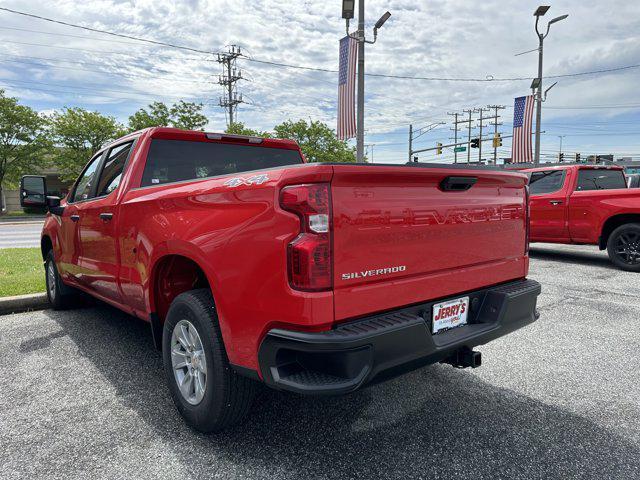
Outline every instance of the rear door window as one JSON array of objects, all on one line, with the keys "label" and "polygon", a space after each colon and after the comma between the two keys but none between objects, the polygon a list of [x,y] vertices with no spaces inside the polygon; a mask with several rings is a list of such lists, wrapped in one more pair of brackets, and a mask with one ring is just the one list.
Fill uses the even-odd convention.
[{"label": "rear door window", "polygon": [[151,144],[142,178],[141,187],[210,177],[268,168],[278,167],[303,163],[300,153],[296,150],[291,150],[258,146],[191,141],[158,139],[154,139]]},{"label": "rear door window", "polygon": [[579,169],[577,190],[582,191],[591,190],[614,189],[625,189],[627,186],[622,170],[587,169]]},{"label": "rear door window", "polygon": [[530,173],[529,187],[531,195],[536,195],[552,193],[559,191],[563,187],[565,175],[565,170],[549,170],[547,171],[539,171]]},{"label": "rear door window", "polygon": [[109,194],[115,190],[119,185],[125,165],[132,147],[133,141],[111,148],[103,166],[97,190],[97,196],[104,196]]}]

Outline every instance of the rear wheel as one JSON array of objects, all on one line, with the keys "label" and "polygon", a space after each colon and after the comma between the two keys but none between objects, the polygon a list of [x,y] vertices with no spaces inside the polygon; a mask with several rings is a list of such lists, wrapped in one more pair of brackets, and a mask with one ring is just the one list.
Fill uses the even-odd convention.
[{"label": "rear wheel", "polygon": [[47,297],[54,310],[59,310],[71,308],[78,304],[79,294],[75,289],[64,284],[61,279],[55,261],[53,251],[49,250],[45,260],[45,273]]},{"label": "rear wheel", "polygon": [[217,432],[241,422],[248,414],[255,394],[256,386],[255,382],[239,375],[230,367],[220,330],[214,301],[209,289],[197,289],[180,294],[173,300],[163,327],[163,359],[165,374],[175,405],[188,424],[202,432]]},{"label": "rear wheel", "polygon": [[635,272],[640,272],[640,224],[636,223],[621,225],[612,232],[607,243],[607,249],[609,257],[613,264],[624,270]]}]

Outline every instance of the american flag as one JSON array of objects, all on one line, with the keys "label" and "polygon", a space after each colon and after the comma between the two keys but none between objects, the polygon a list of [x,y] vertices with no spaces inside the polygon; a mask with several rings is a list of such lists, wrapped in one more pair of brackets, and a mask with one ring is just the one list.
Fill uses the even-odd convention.
[{"label": "american flag", "polygon": [[512,144],[512,163],[528,163],[532,162],[532,147],[531,143],[532,121],[534,98],[532,95],[515,98],[514,107],[513,133]]},{"label": "american flag", "polygon": [[339,80],[338,84],[339,88],[337,133],[337,137],[342,140],[348,139],[356,136],[355,105],[355,86],[357,54],[357,40],[348,36],[340,39],[339,54]]}]

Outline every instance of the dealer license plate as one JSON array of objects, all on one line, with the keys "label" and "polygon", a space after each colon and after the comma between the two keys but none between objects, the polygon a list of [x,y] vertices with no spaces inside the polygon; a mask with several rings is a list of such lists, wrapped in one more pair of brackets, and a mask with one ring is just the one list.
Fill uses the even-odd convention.
[{"label": "dealer license plate", "polygon": [[467,323],[467,319],[469,307],[469,296],[436,304],[433,305],[432,331],[433,335],[439,332],[464,325]]}]

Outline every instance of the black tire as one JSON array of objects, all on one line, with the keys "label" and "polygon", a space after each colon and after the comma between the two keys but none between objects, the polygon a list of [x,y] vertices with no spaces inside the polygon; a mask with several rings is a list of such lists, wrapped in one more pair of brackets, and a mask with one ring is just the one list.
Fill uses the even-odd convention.
[{"label": "black tire", "polygon": [[607,244],[607,252],[612,263],[619,268],[627,271],[636,272],[640,272],[640,223],[629,223],[618,227],[610,234]]},{"label": "black tire", "polygon": [[[180,294],[172,302],[163,327],[163,360],[166,379],[175,405],[188,424],[199,431],[206,433],[217,432],[241,422],[249,413],[257,387],[256,382],[238,374],[230,367],[220,330],[214,299],[208,289],[197,289]],[[196,330],[204,352],[206,363],[206,371],[204,395],[197,405],[190,403],[181,392],[172,363],[172,343],[180,350],[180,345],[172,341],[172,334],[177,324],[186,319]]]},{"label": "black tire", "polygon": [[79,301],[79,292],[73,288],[66,285],[61,280],[52,249],[47,254],[44,265],[45,269],[46,292],[48,299],[54,310],[62,310],[72,308],[78,305]]}]

